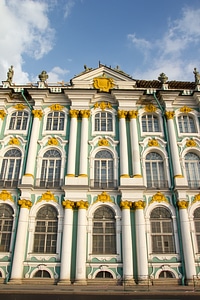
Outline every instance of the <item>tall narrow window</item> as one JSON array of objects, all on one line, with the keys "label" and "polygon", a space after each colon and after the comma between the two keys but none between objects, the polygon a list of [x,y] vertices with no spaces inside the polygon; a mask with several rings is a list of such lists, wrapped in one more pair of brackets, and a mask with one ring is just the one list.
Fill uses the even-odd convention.
[{"label": "tall narrow window", "polygon": [[197,132],[196,130],[195,123],[193,117],[192,117],[188,115],[181,115],[178,117],[178,121],[179,129],[180,133],[193,133]]},{"label": "tall narrow window", "polygon": [[161,207],[158,207],[153,210],[150,217],[151,228],[152,248],[152,253],[175,253],[174,237],[172,220],[170,212],[165,208]]},{"label": "tall narrow window", "polygon": [[93,254],[115,254],[116,252],[116,242],[115,217],[114,213],[110,208],[106,206],[102,206],[95,211],[93,219]]},{"label": "tall narrow window", "polygon": [[42,162],[41,175],[40,182],[40,186],[49,187],[59,187],[61,183],[60,177],[61,175],[61,156],[60,152],[54,149],[50,150],[49,150],[44,154]]},{"label": "tall narrow window", "polygon": [[25,111],[17,111],[13,113],[12,113],[9,126],[9,130],[25,130],[27,129],[28,119],[28,113]]},{"label": "tall narrow window", "polygon": [[95,115],[95,131],[104,131],[109,132],[113,131],[113,117],[111,113],[107,112],[100,112]]},{"label": "tall narrow window", "polygon": [[4,158],[2,164],[0,176],[0,181],[2,182],[3,186],[8,187],[13,186],[11,187],[16,187],[18,183],[19,179],[20,170],[21,162],[21,153],[18,149],[12,148],[14,149],[9,150],[5,153]]},{"label": "tall narrow window", "polygon": [[103,151],[100,151],[96,154],[94,162],[94,185],[95,187],[106,188],[111,188],[115,186],[114,179],[113,161],[113,157],[111,153],[110,152],[106,150],[101,150]]},{"label": "tall narrow window", "polygon": [[46,205],[40,209],[37,214],[36,219],[36,224],[34,238],[34,243],[33,252],[38,253],[56,253],[57,233],[58,222],[57,213],[56,209],[52,206],[50,205]]},{"label": "tall narrow window", "polygon": [[13,210],[9,205],[5,204],[0,204],[0,252],[8,252],[10,248],[11,237],[12,233],[13,221]]},{"label": "tall narrow window", "polygon": [[142,131],[145,132],[158,132],[160,131],[158,117],[152,114],[146,114],[142,116]]},{"label": "tall narrow window", "polygon": [[198,253],[200,253],[200,207],[198,207],[194,212],[194,219],[195,229],[196,237],[197,245]]},{"label": "tall narrow window", "polygon": [[190,152],[185,155],[185,164],[186,174],[188,182],[188,185],[192,188],[199,188],[200,186],[200,158],[194,153],[193,153]]},{"label": "tall narrow window", "polygon": [[162,157],[158,153],[152,152],[148,154],[147,154],[145,163],[146,173],[147,187],[152,188],[156,188],[167,187],[167,181],[165,180],[164,165]]},{"label": "tall narrow window", "polygon": [[56,111],[52,111],[54,112],[49,113],[47,117],[46,130],[53,131],[60,131],[64,130],[64,124],[65,116],[64,112]]}]

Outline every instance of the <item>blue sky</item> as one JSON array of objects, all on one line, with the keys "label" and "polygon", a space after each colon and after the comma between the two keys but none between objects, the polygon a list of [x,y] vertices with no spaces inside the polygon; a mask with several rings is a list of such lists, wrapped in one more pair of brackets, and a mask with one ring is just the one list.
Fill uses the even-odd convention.
[{"label": "blue sky", "polygon": [[67,82],[76,75],[83,71],[85,63],[89,68],[97,68],[99,62],[113,68],[117,66],[135,79],[145,79],[150,80],[157,79],[160,73],[164,72],[170,80],[177,80],[194,81],[193,70],[195,66],[200,72],[200,0],[101,0],[0,0],[0,81],[5,80],[7,71],[10,65],[14,66],[15,71],[13,80],[16,84],[32,82],[36,82],[42,70],[46,70],[49,75],[48,82],[57,82],[62,81]]}]

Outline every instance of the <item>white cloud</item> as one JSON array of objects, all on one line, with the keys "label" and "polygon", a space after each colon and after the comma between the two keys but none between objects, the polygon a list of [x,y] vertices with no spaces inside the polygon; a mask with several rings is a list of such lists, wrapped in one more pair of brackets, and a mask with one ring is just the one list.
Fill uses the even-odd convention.
[{"label": "white cloud", "polygon": [[71,0],[68,0],[64,8],[64,18],[67,18],[70,14],[73,7],[75,5],[75,1]]},{"label": "white cloud", "polygon": [[0,0],[0,17],[1,21],[0,32],[0,42],[1,46],[0,51],[0,72],[1,80],[5,80],[7,71],[9,66],[13,64],[15,72],[13,81],[18,83],[27,82],[29,81],[28,74],[22,70],[23,62],[23,55],[26,54],[35,59],[40,59],[52,49],[54,37],[54,30],[51,28],[48,17],[48,5],[46,1],[28,0]]},{"label": "white cloud", "polygon": [[[141,76],[139,78],[150,79],[157,79],[160,73],[164,72],[169,78],[169,80],[187,80],[188,76],[187,72],[191,72],[190,80],[193,81],[193,71],[194,67],[198,66],[199,62],[198,60],[200,44],[200,9],[195,9],[187,7],[182,10],[181,18],[171,21],[170,22],[168,27],[162,38],[152,41],[145,40],[141,38],[136,38],[134,34],[128,34],[128,39],[132,41],[133,45],[144,54],[144,58],[145,72],[138,70],[134,72],[133,77]],[[148,63],[146,59],[148,52]]]},{"label": "white cloud", "polygon": [[63,69],[57,66],[55,67],[49,72],[48,71],[49,79],[48,77],[48,82],[56,83],[58,82],[62,82],[63,80],[63,76],[69,73],[69,70]]}]

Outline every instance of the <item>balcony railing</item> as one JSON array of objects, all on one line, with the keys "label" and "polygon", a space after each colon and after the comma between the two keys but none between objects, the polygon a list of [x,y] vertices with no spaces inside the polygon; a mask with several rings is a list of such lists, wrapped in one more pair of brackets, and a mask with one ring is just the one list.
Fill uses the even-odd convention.
[{"label": "balcony railing", "polygon": [[90,188],[99,189],[113,189],[117,188],[117,180],[107,181],[103,181],[91,179],[90,182]]},{"label": "balcony railing", "polygon": [[19,180],[13,179],[12,180],[6,179],[0,179],[0,187],[7,188],[16,188],[19,184],[20,183]]},{"label": "balcony railing", "polygon": [[168,188],[168,181],[166,180],[154,180],[150,181],[147,181],[147,188],[153,189],[157,189]]},{"label": "balcony railing", "polygon": [[199,181],[197,180],[188,180],[188,186],[192,189],[200,189],[200,179]]},{"label": "balcony railing", "polygon": [[35,186],[36,187],[51,189],[52,188],[60,188],[63,184],[63,179],[48,180],[36,179]]}]

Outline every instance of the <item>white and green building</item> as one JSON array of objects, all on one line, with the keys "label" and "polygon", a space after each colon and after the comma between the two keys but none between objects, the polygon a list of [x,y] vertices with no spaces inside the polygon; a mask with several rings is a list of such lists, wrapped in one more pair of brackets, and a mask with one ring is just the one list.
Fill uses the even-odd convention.
[{"label": "white and green building", "polygon": [[44,283],[65,285],[76,284],[98,284],[104,280],[114,284],[134,284],[158,283],[191,284],[200,277],[200,89],[199,74],[195,71],[195,82],[171,81],[162,73],[158,79],[150,81],[134,79],[119,69],[100,64],[96,69],[85,68],[83,72],[71,79],[70,83],[49,84],[45,70],[40,74],[38,83],[16,85],[9,79],[3,81],[0,87],[0,279],[2,283]]}]

